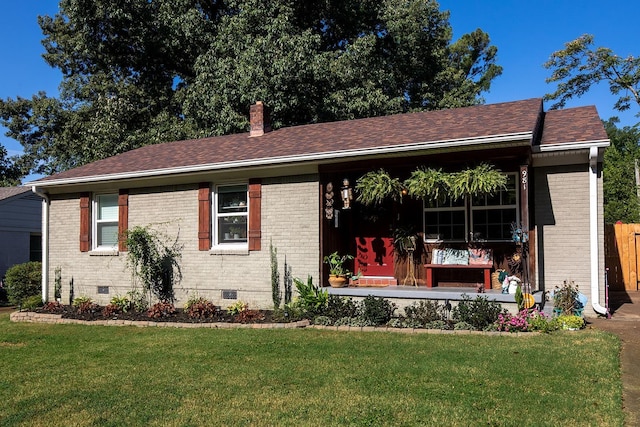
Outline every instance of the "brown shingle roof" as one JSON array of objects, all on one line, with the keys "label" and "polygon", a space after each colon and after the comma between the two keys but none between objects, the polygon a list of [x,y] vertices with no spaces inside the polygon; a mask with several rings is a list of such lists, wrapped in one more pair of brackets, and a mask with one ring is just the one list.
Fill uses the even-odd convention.
[{"label": "brown shingle roof", "polygon": [[251,139],[247,133],[166,143],[147,146],[54,175],[39,181],[82,178],[225,163],[269,159],[276,163],[283,157],[310,155],[352,150],[380,149],[386,147],[443,141],[451,141],[490,136],[533,132],[542,110],[542,99],[535,99],[446,110],[413,113],[345,121],[305,125],[279,129]]},{"label": "brown shingle roof", "polygon": [[582,142],[607,140],[608,138],[595,106],[587,106],[562,110],[553,110],[545,113],[544,124],[544,129],[540,144],[545,145]]}]

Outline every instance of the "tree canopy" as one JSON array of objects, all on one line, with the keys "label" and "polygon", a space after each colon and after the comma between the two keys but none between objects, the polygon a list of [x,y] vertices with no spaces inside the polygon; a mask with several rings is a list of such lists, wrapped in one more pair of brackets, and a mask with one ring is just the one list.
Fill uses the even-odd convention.
[{"label": "tree canopy", "polygon": [[249,106],[260,99],[270,107],[273,128],[285,126],[472,105],[484,102],[480,94],[489,89],[492,80],[502,72],[496,61],[497,49],[490,44],[488,35],[479,29],[453,42],[449,16],[434,0],[276,0],[267,2],[255,0],[164,0],[117,2],[106,0],[61,0],[59,14],[38,18],[43,31],[46,62],[63,73],[58,99],[39,92],[30,99],[0,99],[0,123],[8,127],[8,135],[20,142],[26,151],[19,164],[24,174],[28,171],[50,174],[148,144],[247,131]]},{"label": "tree canopy", "polygon": [[552,109],[565,107],[567,101],[575,97],[579,97],[586,93],[592,86],[601,82],[607,82],[612,94],[619,97],[613,108],[619,111],[629,110],[632,102],[640,106],[640,58],[632,56],[622,57],[618,56],[609,48],[601,47],[593,48],[594,37],[587,34],[565,44],[565,49],[554,52],[544,66],[552,71],[551,76],[546,79],[547,83],[558,82],[556,91],[545,96],[546,100],[557,100],[551,107]]},{"label": "tree canopy", "polygon": [[620,128],[616,126],[618,120],[614,118],[605,122],[605,127],[611,142],[610,147],[605,151],[603,172],[604,214],[606,223],[613,223],[620,221],[627,223],[640,223],[640,202],[637,191],[635,172],[635,165],[636,159],[640,158],[640,130],[638,126]]}]

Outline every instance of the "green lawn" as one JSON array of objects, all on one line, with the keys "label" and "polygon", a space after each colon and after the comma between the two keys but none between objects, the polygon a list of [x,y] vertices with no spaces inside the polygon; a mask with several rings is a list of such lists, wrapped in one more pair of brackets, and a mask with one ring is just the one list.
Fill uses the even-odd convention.
[{"label": "green lawn", "polygon": [[0,426],[44,426],[63,425],[86,426],[156,425],[164,426],[236,425],[240,426],[449,425],[473,426],[478,425],[572,425],[623,426],[618,338],[593,330],[521,337],[509,336],[409,334],[378,332],[345,332],[310,330],[225,330],[119,327],[72,325],[18,324],[9,322],[8,314],[0,314]]}]

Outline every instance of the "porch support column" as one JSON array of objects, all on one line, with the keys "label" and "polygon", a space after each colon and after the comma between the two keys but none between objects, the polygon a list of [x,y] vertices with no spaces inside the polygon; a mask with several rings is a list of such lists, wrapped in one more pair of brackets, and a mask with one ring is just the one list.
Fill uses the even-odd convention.
[{"label": "porch support column", "polygon": [[[523,232],[529,233],[529,186],[529,165],[521,165],[520,168],[519,180],[520,190],[519,194],[520,210],[520,225]],[[531,255],[529,249],[528,255],[523,264],[523,272],[527,282],[531,285],[531,271],[529,258]],[[523,243],[523,245],[530,243]]]}]

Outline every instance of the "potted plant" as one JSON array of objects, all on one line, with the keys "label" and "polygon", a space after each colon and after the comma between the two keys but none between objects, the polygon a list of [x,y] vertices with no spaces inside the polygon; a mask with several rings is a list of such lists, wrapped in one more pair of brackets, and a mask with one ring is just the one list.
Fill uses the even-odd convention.
[{"label": "potted plant", "polygon": [[342,287],[346,286],[348,280],[352,275],[350,271],[344,266],[345,262],[354,258],[352,255],[345,254],[345,255],[340,256],[337,251],[324,257],[324,263],[329,264],[329,284],[333,287]]},{"label": "potted plant", "polygon": [[553,293],[554,313],[557,315],[568,315],[566,316],[576,315],[581,316],[583,308],[578,298],[579,294],[579,290],[573,281],[569,281],[565,280],[562,286],[556,287]]}]

